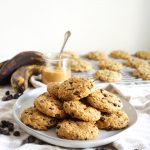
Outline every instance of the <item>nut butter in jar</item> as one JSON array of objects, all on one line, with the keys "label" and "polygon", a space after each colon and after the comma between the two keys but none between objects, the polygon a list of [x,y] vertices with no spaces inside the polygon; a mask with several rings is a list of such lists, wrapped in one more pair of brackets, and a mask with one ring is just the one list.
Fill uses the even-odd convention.
[{"label": "nut butter in jar", "polygon": [[69,63],[69,58],[63,56],[59,57],[58,58],[59,54],[57,53],[51,53],[46,56],[45,57],[46,67],[43,69],[42,74],[42,79],[43,83],[48,84],[46,83],[53,82],[62,82],[70,78],[71,76],[71,71]]}]

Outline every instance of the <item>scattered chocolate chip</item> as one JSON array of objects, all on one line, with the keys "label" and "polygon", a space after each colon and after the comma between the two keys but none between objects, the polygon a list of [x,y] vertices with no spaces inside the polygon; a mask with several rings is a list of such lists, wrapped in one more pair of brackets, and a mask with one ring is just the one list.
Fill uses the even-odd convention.
[{"label": "scattered chocolate chip", "polygon": [[10,135],[8,128],[4,128],[0,127],[0,134],[6,135]]},{"label": "scattered chocolate chip", "polygon": [[103,121],[106,119],[103,117],[101,117],[100,120]]},{"label": "scattered chocolate chip", "polygon": [[6,101],[7,99],[6,95],[5,97],[4,95],[2,98],[2,101]]},{"label": "scattered chocolate chip", "polygon": [[6,95],[10,95],[10,91],[6,91],[5,94]]},{"label": "scattered chocolate chip", "polygon": [[59,125],[55,128],[59,129],[61,127]]},{"label": "scattered chocolate chip", "polygon": [[13,99],[18,99],[22,94],[21,93],[17,93],[16,94],[15,93],[13,97],[15,98]]},{"label": "scattered chocolate chip", "polygon": [[33,136],[29,136],[28,139],[28,143],[32,143],[37,139]]},{"label": "scattered chocolate chip", "polygon": [[13,95],[12,94],[7,96],[7,100],[9,100],[13,99]]},{"label": "scattered chocolate chip", "polygon": [[9,125],[8,128],[10,132],[13,132],[14,130],[14,125]]},{"label": "scattered chocolate chip", "polygon": [[12,134],[15,136],[20,136],[20,132],[18,131],[16,131]]},{"label": "scattered chocolate chip", "polygon": [[3,120],[1,121],[2,127],[7,127],[14,126],[13,123],[12,123],[9,121]]}]

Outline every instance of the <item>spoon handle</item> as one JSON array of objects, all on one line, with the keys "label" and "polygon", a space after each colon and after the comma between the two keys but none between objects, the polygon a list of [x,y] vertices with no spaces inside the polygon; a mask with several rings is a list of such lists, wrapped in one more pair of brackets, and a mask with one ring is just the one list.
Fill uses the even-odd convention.
[{"label": "spoon handle", "polygon": [[66,43],[71,35],[71,33],[72,32],[68,31],[65,33],[64,40],[60,53],[59,55],[60,57],[62,53],[66,44]]}]

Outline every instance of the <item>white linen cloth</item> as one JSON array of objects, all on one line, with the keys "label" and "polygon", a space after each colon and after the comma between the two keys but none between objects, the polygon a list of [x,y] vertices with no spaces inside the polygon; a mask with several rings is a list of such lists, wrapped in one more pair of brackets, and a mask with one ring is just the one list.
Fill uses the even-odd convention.
[{"label": "white linen cloth", "polygon": [[[141,87],[121,86],[112,84],[111,86],[108,86],[109,91],[118,92],[126,98],[136,109],[138,113],[138,120],[135,126],[130,129],[123,137],[116,141],[108,145],[102,147],[92,148],[86,149],[89,150],[93,150],[95,149],[100,150],[105,148],[105,150],[117,150],[115,149],[122,150],[150,150],[150,87]],[[1,98],[8,89],[8,87],[4,88],[0,87],[0,120],[8,120],[14,123],[15,125],[15,129],[20,131],[21,132],[21,136],[20,137],[16,137],[12,135],[11,136],[7,136],[0,134],[0,150],[52,150],[59,150],[68,149],[51,145],[44,145],[32,144],[30,143],[22,145],[22,141],[28,137],[28,134],[18,127],[13,118],[12,113],[12,107],[16,100],[12,100],[8,101],[5,102],[1,101]],[[141,94],[138,93],[140,92]]]}]

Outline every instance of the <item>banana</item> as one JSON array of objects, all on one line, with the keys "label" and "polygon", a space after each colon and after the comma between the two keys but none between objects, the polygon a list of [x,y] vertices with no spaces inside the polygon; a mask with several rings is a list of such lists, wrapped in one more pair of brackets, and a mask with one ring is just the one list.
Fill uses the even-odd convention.
[{"label": "banana", "polygon": [[43,65],[45,63],[43,58],[43,54],[39,52],[33,51],[26,51],[22,52],[18,54],[11,59],[2,64],[0,68],[0,85],[3,84],[8,83],[10,80],[10,78],[13,72],[19,68],[23,66],[35,64],[39,65]]},{"label": "banana", "polygon": [[18,69],[12,74],[11,79],[11,85],[14,90],[19,93],[22,93],[28,88],[29,84],[29,80],[32,75],[37,75],[41,73],[44,66],[40,65],[30,65],[28,66],[24,66]]}]

